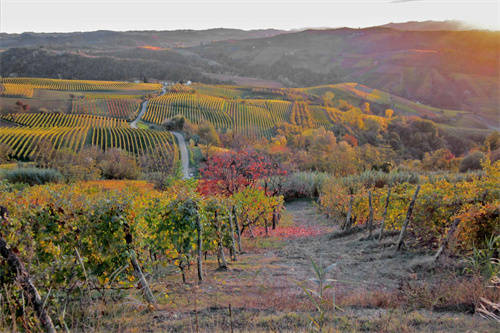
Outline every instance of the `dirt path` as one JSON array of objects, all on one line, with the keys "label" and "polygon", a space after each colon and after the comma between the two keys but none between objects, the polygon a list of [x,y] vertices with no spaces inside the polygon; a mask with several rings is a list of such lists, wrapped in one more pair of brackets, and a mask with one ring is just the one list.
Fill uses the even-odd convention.
[{"label": "dirt path", "polygon": [[[141,109],[138,115],[130,124],[131,127],[134,128],[138,128],[137,125],[137,124],[142,118],[147,109],[148,99],[141,104]],[[166,94],[166,86],[163,86],[162,90],[159,96]]]},{"label": "dirt path", "polygon": [[[392,249],[384,246],[394,242],[395,238],[384,238],[381,247],[376,240],[365,241],[359,240],[365,235],[357,233],[345,237],[333,238],[331,232],[316,236],[288,240],[286,246],[277,252],[277,256],[283,259],[284,265],[291,267],[296,279],[306,279],[307,274],[312,274],[310,258],[327,266],[336,262],[337,265],[331,277],[346,282],[341,282],[342,288],[348,290],[364,288],[369,289],[390,289],[397,288],[402,279],[407,279],[414,276],[410,268],[415,256],[407,254],[395,256]],[[296,224],[308,227],[329,224],[324,217],[318,214],[309,201],[297,201],[287,205],[287,210]]]},{"label": "dirt path", "polygon": [[[182,167],[183,179],[189,179],[191,176],[189,170],[189,157],[186,143],[184,138],[182,134],[177,132],[171,131],[171,132],[176,138],[179,146],[181,162]],[[141,109],[138,115],[135,120],[130,123],[131,128],[138,128],[137,124],[142,118],[147,109],[148,99],[141,104]],[[160,95],[164,95],[166,92],[166,87],[164,86]]]},{"label": "dirt path", "polygon": [[174,131],[170,131],[176,138],[179,146],[183,175],[183,179],[187,179],[190,178],[189,167],[189,157],[187,148],[185,140],[182,134]]},{"label": "dirt path", "polygon": [[[169,291],[168,303],[162,306],[162,310],[156,312],[154,318],[144,317],[144,323],[153,331],[192,332],[209,332],[229,332],[231,319],[236,332],[306,332],[310,326],[309,314],[315,314],[314,307],[297,282],[313,287],[313,273],[310,258],[325,265],[338,263],[329,277],[338,280],[327,295],[330,300],[334,290],[336,303],[342,306],[342,311],[329,311],[330,324],[340,332],[464,332],[473,330],[479,332],[493,332],[496,324],[463,312],[451,312],[404,309],[398,306],[392,307],[384,297],[397,290],[403,281],[419,281],[423,274],[412,270],[412,263],[423,254],[394,254],[392,248],[383,245],[394,243],[394,238],[384,238],[381,245],[376,241],[363,241],[361,233],[339,238],[331,237],[338,231],[317,210],[312,201],[295,201],[286,205],[287,213],[276,233],[287,229],[315,231],[309,236],[292,237],[286,238],[274,237],[243,238],[244,252],[235,263],[231,260],[228,271],[218,271],[215,257],[209,257],[205,262],[206,277],[201,285],[195,284],[196,278],[194,270],[187,279],[192,282],[188,286],[181,284],[178,274],[168,276],[153,287],[161,290],[166,287]],[[228,305],[232,305],[232,320],[228,315]]]},{"label": "dirt path", "polygon": [[138,128],[137,125],[138,122],[140,121],[147,109],[148,100],[147,102],[147,100],[141,103],[141,109],[136,119],[131,122],[130,125],[133,128]]}]

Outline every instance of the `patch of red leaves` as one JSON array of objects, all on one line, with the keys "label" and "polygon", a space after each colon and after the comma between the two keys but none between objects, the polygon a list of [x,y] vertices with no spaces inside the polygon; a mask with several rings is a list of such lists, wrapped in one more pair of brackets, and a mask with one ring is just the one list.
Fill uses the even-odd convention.
[{"label": "patch of red leaves", "polygon": [[[268,232],[268,236],[283,238],[296,238],[314,236],[322,234],[326,231],[322,228],[315,227],[295,226],[290,226],[282,227],[278,226],[274,231],[270,226]],[[260,226],[253,229],[254,235],[258,237],[266,236],[265,227],[260,227]],[[249,232],[245,231],[245,235],[249,235]]]}]

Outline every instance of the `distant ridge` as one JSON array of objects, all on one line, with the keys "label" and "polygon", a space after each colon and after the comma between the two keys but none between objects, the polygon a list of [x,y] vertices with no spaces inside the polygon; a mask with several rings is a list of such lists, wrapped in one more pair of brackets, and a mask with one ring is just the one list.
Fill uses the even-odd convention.
[{"label": "distant ridge", "polygon": [[475,28],[463,22],[455,20],[439,21],[434,21],[430,20],[426,21],[413,21],[398,23],[390,23],[380,26],[399,30],[414,31],[454,31],[475,30]]}]

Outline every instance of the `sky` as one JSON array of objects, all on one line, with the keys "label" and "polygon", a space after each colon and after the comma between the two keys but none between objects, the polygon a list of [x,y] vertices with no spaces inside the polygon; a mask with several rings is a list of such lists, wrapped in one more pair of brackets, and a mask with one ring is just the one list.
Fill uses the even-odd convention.
[{"label": "sky", "polygon": [[220,1],[200,0],[173,1],[169,0],[0,0],[0,32],[14,33],[29,32],[61,32],[107,30],[125,31],[130,30],[160,30],[224,28],[255,29],[273,28],[287,30],[309,28],[363,27],[379,25],[391,22],[422,21],[427,20],[460,20],[481,29],[500,30],[500,0],[308,0],[224,0]]}]

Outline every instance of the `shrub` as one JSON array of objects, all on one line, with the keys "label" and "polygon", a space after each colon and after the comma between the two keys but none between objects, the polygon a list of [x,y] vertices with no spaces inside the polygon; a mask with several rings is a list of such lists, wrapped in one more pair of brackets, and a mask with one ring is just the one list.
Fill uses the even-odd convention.
[{"label": "shrub", "polygon": [[139,169],[135,160],[135,159],[126,154],[125,152],[119,149],[111,149],[106,151],[101,162],[99,164],[103,177],[109,179],[136,179],[139,173]]},{"label": "shrub", "polygon": [[3,143],[1,143],[0,146],[0,163],[5,163],[9,161],[10,159],[10,154],[12,153],[12,149],[7,145]]},{"label": "shrub", "polygon": [[52,169],[25,168],[24,168],[20,168],[6,171],[4,177],[11,183],[23,183],[31,185],[39,185],[52,182],[60,182],[63,177],[59,171]]},{"label": "shrub", "polygon": [[[272,191],[277,190],[279,195],[283,195],[285,200],[291,200],[301,198],[314,198],[318,197],[323,184],[329,179],[329,175],[327,173],[315,172],[296,172],[289,175],[280,182],[274,183],[272,182],[273,187],[269,189]],[[273,188],[278,187],[280,188]]]},{"label": "shrub", "polygon": [[163,126],[168,130],[174,130],[179,131],[183,130],[183,129],[185,122],[185,118],[181,115],[175,115],[175,116],[171,118],[166,120],[163,122]]},{"label": "shrub", "polygon": [[419,179],[419,175],[414,172],[402,171],[387,173],[383,171],[379,171],[369,170],[356,175],[349,176],[339,179],[340,182],[346,186],[351,186],[349,185],[354,184],[368,188],[373,187],[381,188],[385,186],[390,184],[394,184],[409,183],[414,184],[418,183]]},{"label": "shrub", "polygon": [[471,170],[480,170],[481,168],[481,161],[486,158],[485,154],[479,151],[476,151],[469,154],[465,157],[464,157],[460,163],[459,170],[461,172],[465,172]]}]

